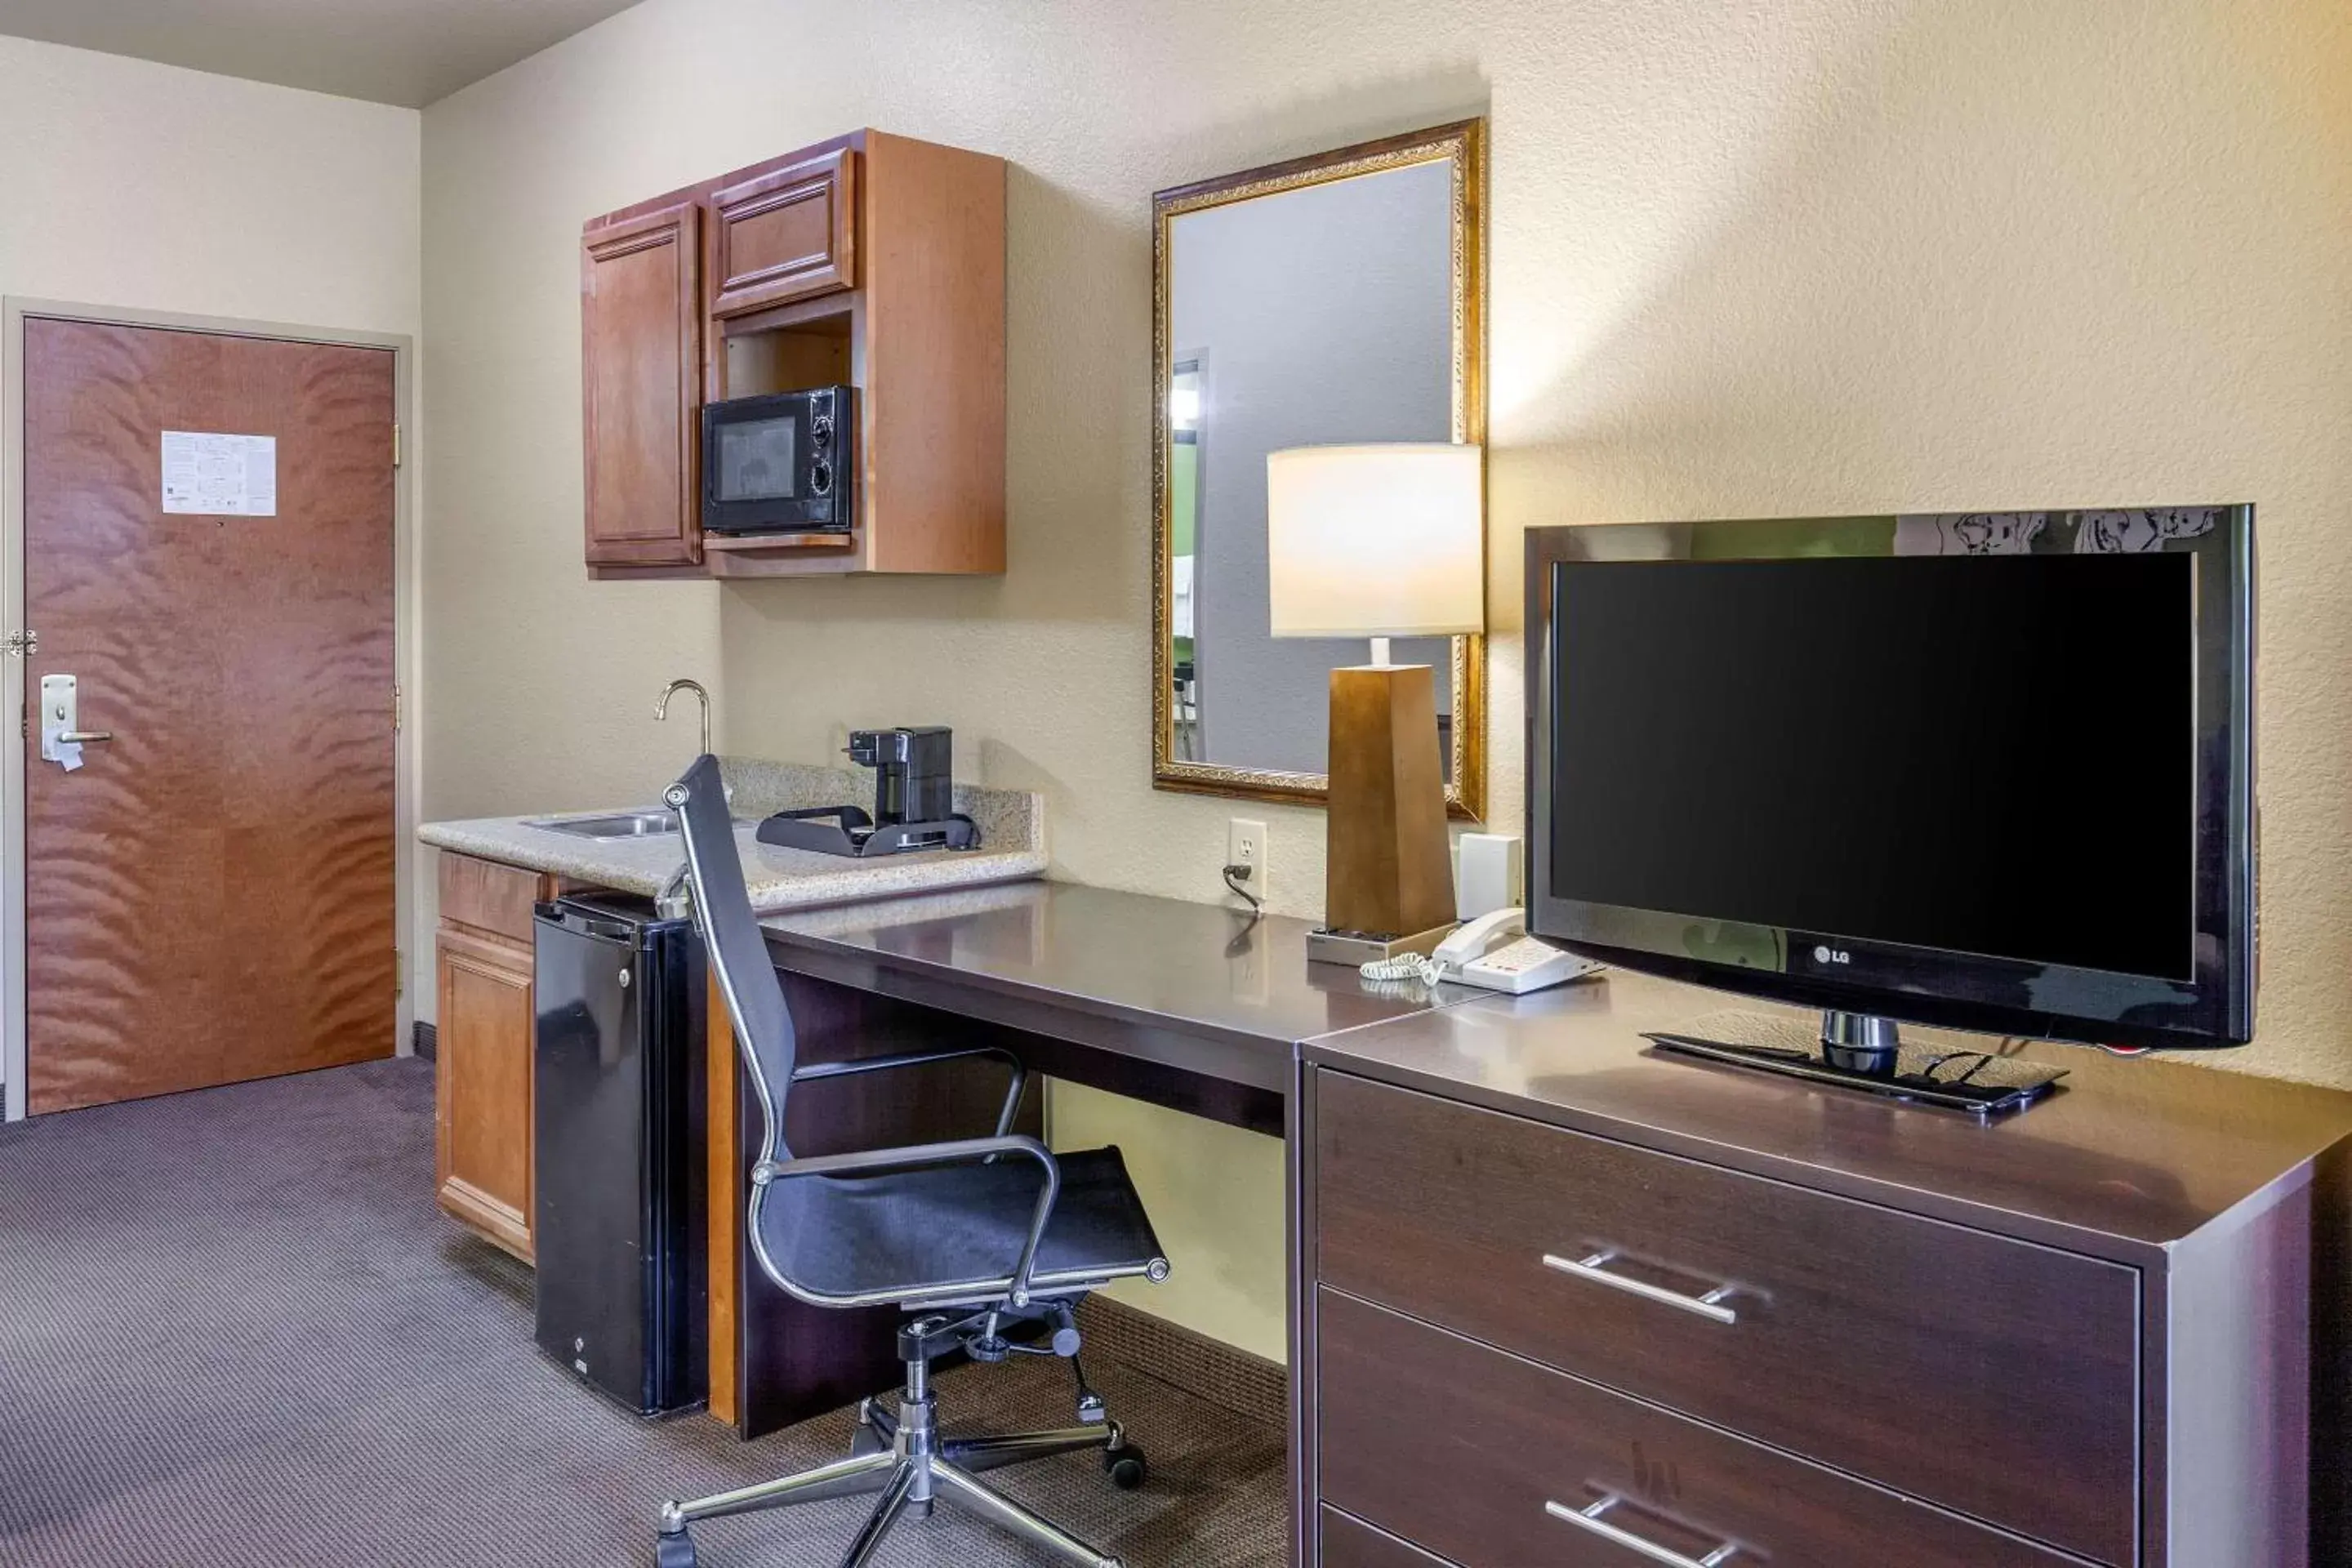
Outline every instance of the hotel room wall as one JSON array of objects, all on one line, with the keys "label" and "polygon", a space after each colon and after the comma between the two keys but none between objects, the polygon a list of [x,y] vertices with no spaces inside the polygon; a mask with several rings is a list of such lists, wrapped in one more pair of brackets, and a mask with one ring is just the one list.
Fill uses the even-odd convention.
[{"label": "hotel room wall", "polygon": [[[90,307],[419,337],[421,331],[421,115],[416,111],[15,37],[0,36],[0,295]],[[405,942],[408,997],[431,991],[429,910],[424,942]],[[425,516],[420,461],[410,464],[412,529],[420,534]],[[13,387],[0,387],[0,420],[16,419]],[[411,416],[423,408],[425,376],[414,374]],[[428,851],[412,858],[429,873]]]},{"label": "hotel room wall", "polygon": [[[1150,193],[1157,188],[1471,113],[1490,116],[1491,828],[1520,828],[1519,531],[1532,523],[2037,504],[2252,500],[2262,506],[2265,957],[2260,1041],[2214,1065],[2352,1086],[2352,555],[2344,546],[2352,452],[2352,12],[2336,0],[2220,7],[2196,0],[2095,6],[1829,0],[1669,7],[1622,0],[1303,0],[1138,8],[1100,0],[971,0],[844,8],[788,0],[650,0],[425,112],[425,295],[433,482],[426,515],[426,813],[433,816],[649,800],[691,743],[649,720],[652,690],[671,673],[712,680],[732,749],[819,758],[856,722],[950,722],[966,775],[1047,795],[1056,877],[1212,901],[1230,815],[1266,816],[1276,908],[1315,914],[1323,880],[1319,814],[1154,792],[1149,770]],[[593,584],[581,572],[577,230],[583,217],[862,123],[1010,158],[1010,571],[1002,579]],[[1128,1147],[1180,1268],[1138,1304],[1258,1350],[1279,1351],[1281,1163],[1275,1144],[1098,1095],[1059,1094],[1057,1134]],[[2052,781],[2087,808],[2131,778]]]}]

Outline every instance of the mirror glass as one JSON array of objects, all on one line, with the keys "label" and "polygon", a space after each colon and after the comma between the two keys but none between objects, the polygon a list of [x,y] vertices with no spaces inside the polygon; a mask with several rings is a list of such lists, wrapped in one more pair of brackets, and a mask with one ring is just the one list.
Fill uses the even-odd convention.
[{"label": "mirror glass", "polygon": [[[1159,197],[1159,601],[1155,659],[1156,776],[1166,786],[1272,796],[1320,796],[1327,754],[1328,671],[1370,659],[1365,640],[1275,638],[1269,632],[1266,455],[1286,447],[1328,444],[1475,440],[1475,123],[1369,145],[1171,192]],[[1442,772],[1458,813],[1473,816],[1479,637],[1396,639],[1391,660],[1434,667]]]}]

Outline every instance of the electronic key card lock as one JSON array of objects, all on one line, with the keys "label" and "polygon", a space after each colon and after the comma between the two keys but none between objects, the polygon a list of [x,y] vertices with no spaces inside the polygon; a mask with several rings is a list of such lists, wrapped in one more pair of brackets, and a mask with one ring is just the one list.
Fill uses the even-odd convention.
[{"label": "electronic key card lock", "polygon": [[114,738],[110,731],[84,731],[79,727],[77,677],[69,674],[51,674],[41,678],[37,721],[40,726],[40,757],[70,772],[82,766],[82,746],[89,743],[110,742]]}]

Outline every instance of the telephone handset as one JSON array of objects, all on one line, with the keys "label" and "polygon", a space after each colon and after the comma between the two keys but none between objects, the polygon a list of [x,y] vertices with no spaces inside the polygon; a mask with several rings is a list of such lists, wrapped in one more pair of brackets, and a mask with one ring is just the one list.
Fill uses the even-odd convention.
[{"label": "telephone handset", "polygon": [[1507,939],[1525,935],[1525,912],[1519,908],[1503,908],[1489,912],[1457,927],[1432,954],[1442,963],[1459,967],[1468,961],[1484,955]]},{"label": "telephone handset", "polygon": [[1516,907],[1491,911],[1459,927],[1427,959],[1415,955],[1364,964],[1363,974],[1370,979],[1418,979],[1428,984],[1443,980],[1513,994],[1534,991],[1599,972],[1603,965],[1526,936],[1524,910]]}]

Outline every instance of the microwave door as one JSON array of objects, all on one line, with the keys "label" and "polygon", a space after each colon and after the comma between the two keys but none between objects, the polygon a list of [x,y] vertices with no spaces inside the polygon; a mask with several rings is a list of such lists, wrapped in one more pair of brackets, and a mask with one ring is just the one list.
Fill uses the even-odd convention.
[{"label": "microwave door", "polygon": [[718,500],[723,503],[787,500],[795,498],[795,458],[797,422],[789,416],[722,424],[718,429]]},{"label": "microwave door", "polygon": [[702,411],[703,527],[721,534],[851,532],[851,500],[847,480],[853,388],[835,386],[707,403]]}]

